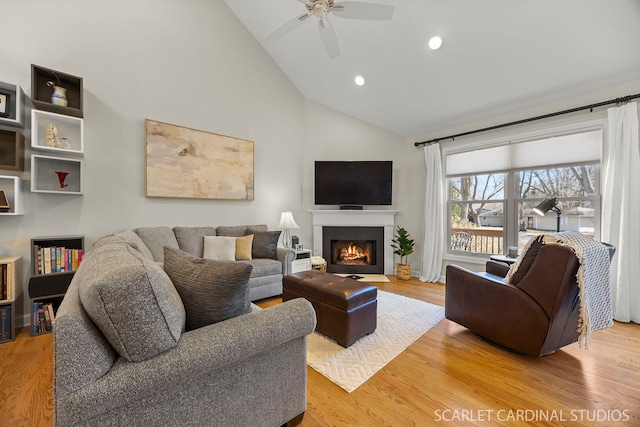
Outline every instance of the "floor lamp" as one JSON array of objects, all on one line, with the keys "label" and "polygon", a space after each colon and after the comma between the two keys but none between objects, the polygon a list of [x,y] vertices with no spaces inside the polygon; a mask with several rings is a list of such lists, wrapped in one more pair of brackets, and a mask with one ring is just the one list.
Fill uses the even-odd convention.
[{"label": "floor lamp", "polygon": [[555,212],[557,216],[556,221],[557,228],[557,232],[560,232],[560,218],[561,210],[557,206],[557,198],[546,198],[536,206],[533,210],[536,214],[543,216],[549,211],[551,210]]},{"label": "floor lamp", "polygon": [[299,228],[295,221],[293,217],[292,212],[288,211],[286,212],[282,212],[280,220],[278,227],[283,230],[283,237],[282,239],[284,248],[291,248],[292,244],[291,234],[290,233],[290,229],[295,229]]}]

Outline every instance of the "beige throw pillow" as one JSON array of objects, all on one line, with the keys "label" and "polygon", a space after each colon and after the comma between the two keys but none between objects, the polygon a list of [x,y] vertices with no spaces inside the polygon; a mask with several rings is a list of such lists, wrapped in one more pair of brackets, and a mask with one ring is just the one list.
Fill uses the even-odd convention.
[{"label": "beige throw pillow", "polygon": [[254,234],[236,238],[235,256],[235,260],[252,260],[252,247]]}]

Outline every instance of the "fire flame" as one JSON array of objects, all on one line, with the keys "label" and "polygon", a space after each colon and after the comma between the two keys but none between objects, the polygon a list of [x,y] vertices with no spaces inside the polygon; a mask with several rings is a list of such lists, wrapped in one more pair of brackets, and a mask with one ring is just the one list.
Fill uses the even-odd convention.
[{"label": "fire flame", "polygon": [[368,259],[368,254],[362,251],[357,245],[351,243],[344,247],[340,251],[340,257],[343,262],[346,263],[362,262]]}]

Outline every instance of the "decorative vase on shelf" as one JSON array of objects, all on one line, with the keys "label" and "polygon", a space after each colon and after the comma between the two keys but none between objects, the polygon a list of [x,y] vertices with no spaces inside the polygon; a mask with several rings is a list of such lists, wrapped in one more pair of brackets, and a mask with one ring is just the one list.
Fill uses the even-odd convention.
[{"label": "decorative vase on shelf", "polygon": [[60,138],[59,142],[56,146],[57,148],[68,149],[70,148],[71,144],[68,138],[63,137],[61,138]]},{"label": "decorative vase on shelf", "polygon": [[57,105],[64,106],[68,106],[68,100],[66,94],[67,89],[57,85],[52,81],[48,81],[46,84],[54,89],[51,99],[52,104]]},{"label": "decorative vase on shelf", "polygon": [[59,186],[59,191],[66,191],[66,186],[67,188],[68,184],[65,184],[65,180],[68,174],[68,172],[63,172],[57,171],[59,172],[55,172],[58,176],[60,187]]}]

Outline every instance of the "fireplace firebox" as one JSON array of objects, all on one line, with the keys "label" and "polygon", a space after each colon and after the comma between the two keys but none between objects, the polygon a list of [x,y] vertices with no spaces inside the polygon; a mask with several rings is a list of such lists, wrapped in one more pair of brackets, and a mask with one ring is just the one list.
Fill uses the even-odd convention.
[{"label": "fireplace firebox", "polygon": [[327,271],[335,273],[362,274],[384,274],[384,252],[383,248],[384,238],[384,227],[323,227],[323,250],[327,263]]}]

